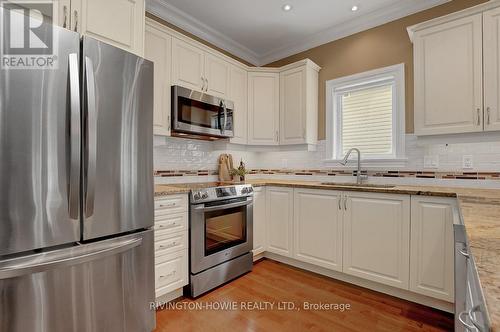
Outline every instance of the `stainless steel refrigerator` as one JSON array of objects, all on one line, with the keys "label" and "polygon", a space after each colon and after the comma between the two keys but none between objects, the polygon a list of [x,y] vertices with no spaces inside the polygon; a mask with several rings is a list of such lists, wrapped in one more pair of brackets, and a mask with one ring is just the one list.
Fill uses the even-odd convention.
[{"label": "stainless steel refrigerator", "polygon": [[155,316],[149,305],[154,299],[153,208],[152,130],[153,126],[153,63],[109,45],[56,26],[58,68],[42,70],[22,69],[0,69],[0,332],[41,331],[151,331],[155,324]]}]

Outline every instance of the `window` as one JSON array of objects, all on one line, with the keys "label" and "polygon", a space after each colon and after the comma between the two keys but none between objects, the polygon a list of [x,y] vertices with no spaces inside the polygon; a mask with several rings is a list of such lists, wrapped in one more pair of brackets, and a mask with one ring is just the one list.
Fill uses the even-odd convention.
[{"label": "window", "polygon": [[404,162],[404,118],[405,114],[404,65],[400,64],[333,80],[327,82],[327,158],[333,161],[340,160],[351,147],[360,149],[363,160],[368,160],[375,163],[380,162],[394,161],[399,163]]}]

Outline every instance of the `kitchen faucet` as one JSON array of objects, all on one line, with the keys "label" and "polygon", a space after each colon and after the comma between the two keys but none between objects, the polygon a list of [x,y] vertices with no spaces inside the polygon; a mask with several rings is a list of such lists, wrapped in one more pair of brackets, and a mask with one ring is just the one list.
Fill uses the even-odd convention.
[{"label": "kitchen faucet", "polygon": [[351,148],[346,154],[344,157],[344,159],[339,163],[345,166],[348,162],[348,159],[350,155],[354,150],[355,152],[356,150],[358,159],[357,160],[357,181],[356,181],[358,185],[362,184],[362,181],[366,179],[367,179],[367,175],[361,175],[361,168],[360,164],[361,158],[361,153],[359,149],[355,148]]}]

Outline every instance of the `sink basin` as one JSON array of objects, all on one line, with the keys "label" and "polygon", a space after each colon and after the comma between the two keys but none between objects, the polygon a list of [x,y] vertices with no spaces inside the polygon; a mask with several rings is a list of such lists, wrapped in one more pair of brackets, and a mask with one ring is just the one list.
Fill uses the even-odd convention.
[{"label": "sink basin", "polygon": [[320,185],[325,185],[339,187],[348,187],[367,188],[393,188],[396,186],[395,185],[375,184],[367,184],[347,183],[342,183],[328,182],[324,182]]}]

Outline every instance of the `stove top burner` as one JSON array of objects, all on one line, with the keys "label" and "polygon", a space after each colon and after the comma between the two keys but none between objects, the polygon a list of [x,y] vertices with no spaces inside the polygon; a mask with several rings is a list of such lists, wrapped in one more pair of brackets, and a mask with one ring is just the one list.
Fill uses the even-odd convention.
[{"label": "stove top burner", "polygon": [[205,188],[195,189],[191,190],[190,200],[192,204],[196,204],[219,200],[250,196],[253,195],[253,188],[250,184],[246,184],[236,185],[224,183],[214,183],[214,186]]}]

